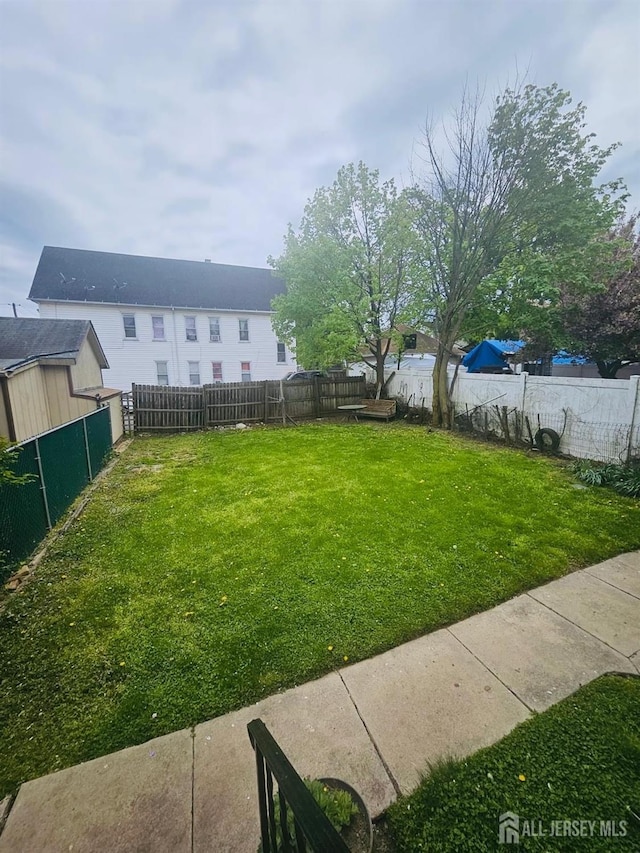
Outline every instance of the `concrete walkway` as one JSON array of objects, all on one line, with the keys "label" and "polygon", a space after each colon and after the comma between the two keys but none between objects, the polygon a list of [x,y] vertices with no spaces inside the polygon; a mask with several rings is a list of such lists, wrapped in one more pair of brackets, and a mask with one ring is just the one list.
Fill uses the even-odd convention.
[{"label": "concrete walkway", "polygon": [[501,738],[534,711],[542,711],[606,671],[640,673],[640,552],[631,553],[567,576],[454,625],[231,714],[24,784],[20,789],[0,839],[0,853],[81,853],[139,851],[165,853],[255,853],[259,837],[254,758],[245,727],[252,718],[262,718],[301,775],[341,777],[357,788],[376,817],[400,794],[412,790],[430,763],[444,756],[464,756]]}]

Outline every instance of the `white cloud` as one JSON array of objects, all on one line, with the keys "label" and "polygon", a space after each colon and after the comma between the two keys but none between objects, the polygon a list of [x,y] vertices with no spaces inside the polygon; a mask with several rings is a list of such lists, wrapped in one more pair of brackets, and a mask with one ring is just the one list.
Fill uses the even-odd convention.
[{"label": "white cloud", "polygon": [[8,202],[0,252],[0,303],[25,299],[43,243],[265,266],[267,254],[278,254],[288,220],[297,221],[307,198],[345,162],[362,159],[388,176],[406,176],[413,141],[428,110],[446,111],[456,100],[466,75],[486,81],[489,93],[505,83],[518,63],[530,66],[533,79],[577,88],[595,128],[627,143],[626,155],[637,136],[633,115],[638,106],[629,64],[637,61],[633,35],[634,5],[624,2],[603,7],[598,3],[479,2],[430,3],[419,0],[352,0],[348,2],[249,2],[214,4],[202,2],[16,2],[0,4],[0,61],[3,145],[2,171]]}]

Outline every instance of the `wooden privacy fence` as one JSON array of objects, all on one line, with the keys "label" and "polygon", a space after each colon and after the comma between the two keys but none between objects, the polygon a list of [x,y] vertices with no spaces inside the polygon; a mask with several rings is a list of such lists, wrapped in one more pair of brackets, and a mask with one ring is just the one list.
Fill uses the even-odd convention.
[{"label": "wooden privacy fence", "polygon": [[162,431],[184,431],[231,424],[281,421],[286,418],[293,420],[318,417],[337,412],[339,406],[358,403],[365,394],[365,378],[358,376],[289,381],[269,380],[258,382],[220,383],[191,387],[133,385],[132,394],[135,432]]}]

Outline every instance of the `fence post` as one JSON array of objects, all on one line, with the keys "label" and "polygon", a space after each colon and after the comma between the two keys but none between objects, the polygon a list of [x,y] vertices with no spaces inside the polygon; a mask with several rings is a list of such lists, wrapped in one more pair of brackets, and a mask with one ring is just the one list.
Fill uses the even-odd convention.
[{"label": "fence post", "polygon": [[524,371],[521,371],[520,375],[522,384],[522,398],[521,409],[524,415],[526,408],[527,381],[528,372]]},{"label": "fence post", "polygon": [[51,530],[52,528],[51,520],[48,501],[46,487],[41,460],[39,442],[38,438],[35,438],[36,458],[39,476],[45,511],[48,529]]},{"label": "fence post", "polygon": [[319,378],[316,374],[313,377],[314,407],[315,411],[315,417],[318,418],[321,416],[321,405],[319,385]]},{"label": "fence post", "polygon": [[632,375],[629,379],[629,394],[631,402],[629,433],[626,452],[626,462],[630,464],[632,457],[632,453],[634,449],[633,444],[633,438],[637,417],[637,411],[639,407],[639,403],[640,375]]},{"label": "fence post", "polygon": [[88,439],[88,435],[86,421],[86,416],[82,419],[84,439],[86,457],[88,472],[89,480],[92,481],[93,479],[91,463],[89,444]]},{"label": "fence post", "polygon": [[268,421],[269,403],[269,399],[268,388],[269,384],[268,380],[265,380],[263,385],[264,389],[264,416],[263,418],[265,425]]}]

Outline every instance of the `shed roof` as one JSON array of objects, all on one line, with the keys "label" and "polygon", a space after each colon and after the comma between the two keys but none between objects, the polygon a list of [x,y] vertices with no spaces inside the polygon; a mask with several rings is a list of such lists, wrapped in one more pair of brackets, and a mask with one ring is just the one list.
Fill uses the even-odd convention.
[{"label": "shed roof", "polygon": [[211,310],[270,311],[272,298],[285,290],[285,281],[267,269],[194,261],[170,259],[44,246],[29,295],[32,301],[63,301],[207,309]]},{"label": "shed roof", "polygon": [[16,367],[27,362],[45,358],[74,358],[88,336],[101,368],[108,368],[108,363],[91,322],[86,320],[51,319],[0,317],[0,369],[7,369]]}]

